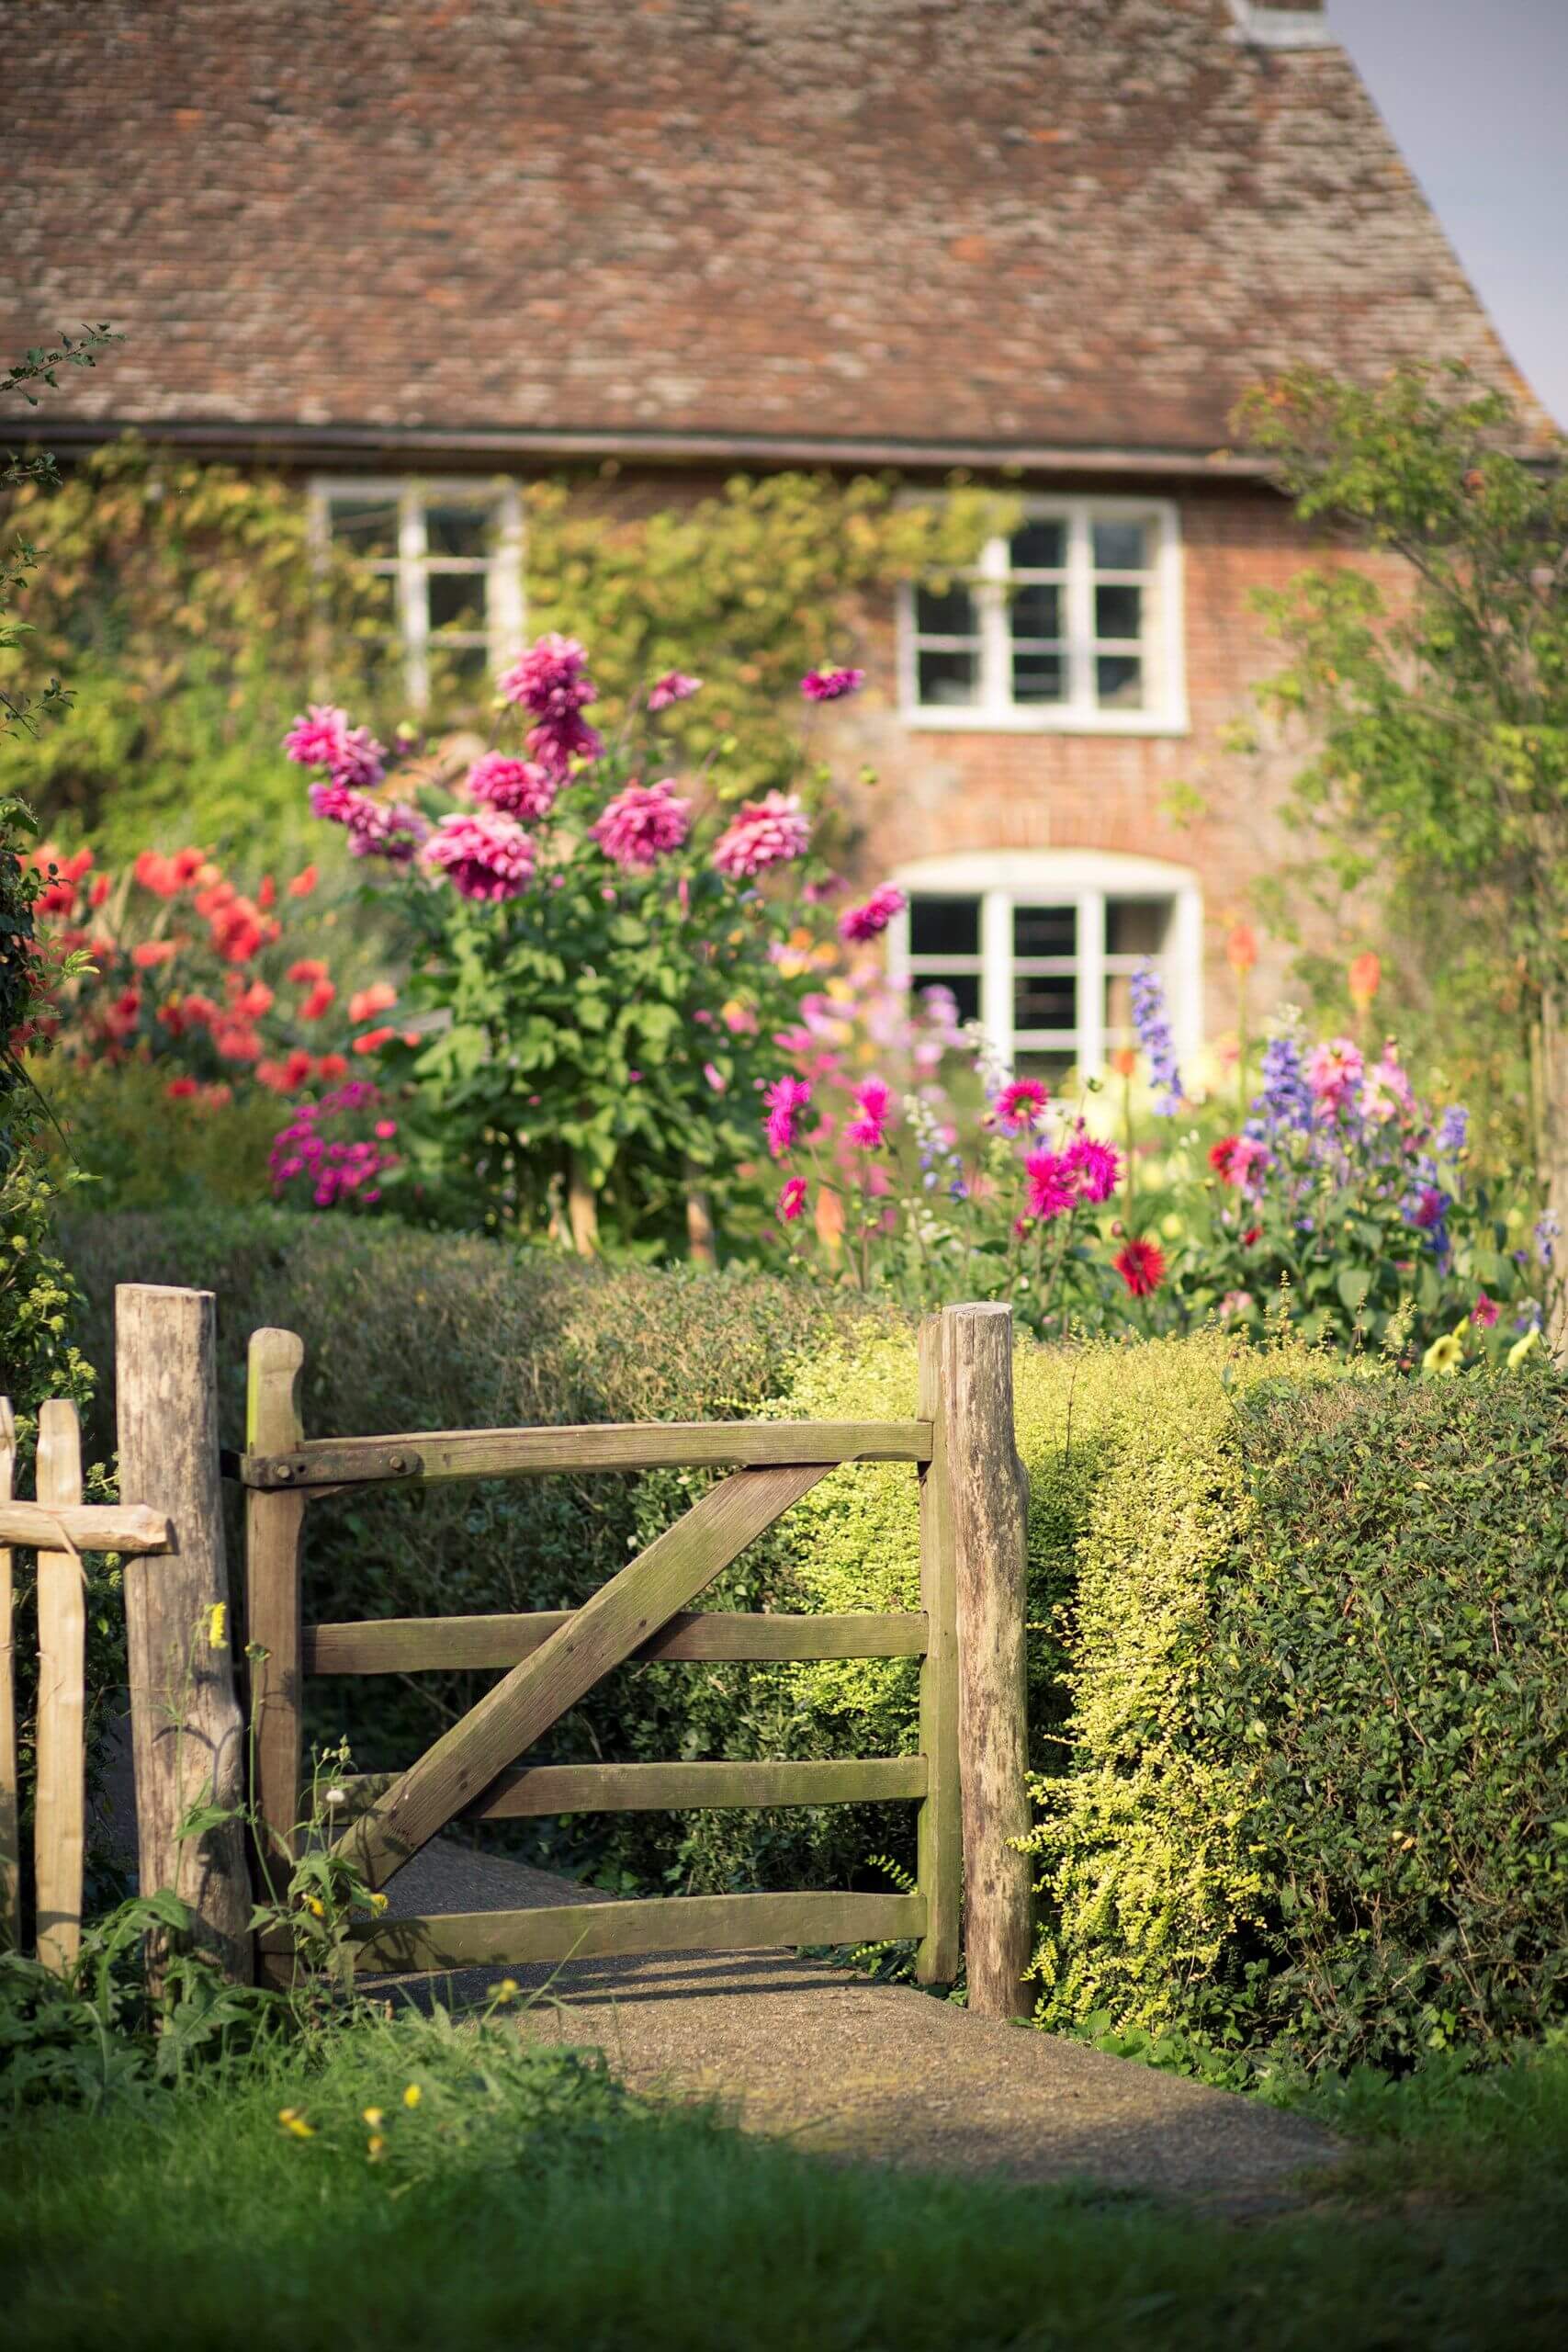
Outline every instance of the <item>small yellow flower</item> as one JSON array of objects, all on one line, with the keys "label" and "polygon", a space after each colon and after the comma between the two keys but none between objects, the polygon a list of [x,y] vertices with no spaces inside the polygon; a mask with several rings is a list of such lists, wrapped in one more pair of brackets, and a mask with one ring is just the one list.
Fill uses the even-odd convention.
[{"label": "small yellow flower", "polygon": [[1441,1336],[1431,1343],[1423,1355],[1422,1363],[1423,1372],[1436,1375],[1452,1375],[1459,1370],[1463,1355],[1462,1325],[1461,1330]]},{"label": "small yellow flower", "polygon": [[208,1613],[207,1635],[209,1645],[214,1649],[227,1648],[226,1621],[227,1615],[226,1603],[220,1602],[210,1605]]},{"label": "small yellow flower", "polygon": [[289,2133],[300,2139],[307,2139],[314,2135],[314,2128],[308,2122],[298,2109],[287,2108],[279,2111],[278,2120]]},{"label": "small yellow flower", "polygon": [[372,2133],[367,2142],[367,2160],[373,2163],[381,2159],[384,2151],[385,2142],[384,2137],[378,2133]]},{"label": "small yellow flower", "polygon": [[377,1892],[370,1894],[368,1898],[368,1906],[373,1913],[378,1915],[385,1912],[388,1907],[389,1898],[384,1893]]},{"label": "small yellow flower", "polygon": [[404,2108],[412,2109],[419,2105],[422,2096],[421,2086],[414,2082],[407,2086],[403,2095]]},{"label": "small yellow flower", "polygon": [[1509,1348],[1506,1363],[1510,1369],[1517,1369],[1533,1351],[1541,1346],[1541,1337],[1540,1326],[1533,1328]]},{"label": "small yellow flower", "polygon": [[311,1915],[318,1918],[324,1918],[324,1907],[321,1900],[314,1896],[308,1896],[305,1900],[305,1906]]},{"label": "small yellow flower", "polygon": [[363,2120],[373,2131],[378,2130],[384,2120],[384,2111],[377,2107],[367,2107],[363,2112]]},{"label": "small yellow flower", "polygon": [[516,1997],[520,1989],[517,1981],[509,1977],[492,1988],[492,1997],[498,2002],[504,2003],[509,2002]]}]

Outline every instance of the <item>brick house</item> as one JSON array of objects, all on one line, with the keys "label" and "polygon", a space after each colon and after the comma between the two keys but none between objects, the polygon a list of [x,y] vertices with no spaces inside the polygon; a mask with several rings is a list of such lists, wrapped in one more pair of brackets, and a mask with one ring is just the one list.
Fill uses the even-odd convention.
[{"label": "brick house", "polygon": [[[321,529],[346,539],[381,576],[416,699],[433,637],[482,671],[525,628],[520,481],[567,459],[614,456],[632,494],[689,494],[737,468],[897,466],[915,483],[965,467],[1026,495],[1021,528],[986,548],[976,581],[865,616],[867,693],[835,710],[845,775],[873,763],[882,786],[857,808],[865,875],[896,874],[912,899],[892,951],[915,977],[943,977],[1019,1060],[1097,1069],[1124,1021],[1127,977],[1144,953],[1162,959],[1185,1052],[1235,1019],[1221,942],[1252,877],[1280,855],[1269,772],[1224,763],[1220,738],[1273,662],[1247,599],[1300,568],[1308,546],[1255,461],[1222,452],[1232,402],[1247,385],[1294,360],[1369,375],[1407,357],[1461,357],[1522,401],[1530,431],[1548,431],[1315,0],[39,0],[10,16],[12,151],[0,351],[85,319],[110,318],[130,336],[111,368],[68,380],[50,417],[60,447],[135,427],[187,449],[291,468],[309,479]],[[1206,787],[1208,813],[1178,828],[1164,805],[1179,780]]]}]

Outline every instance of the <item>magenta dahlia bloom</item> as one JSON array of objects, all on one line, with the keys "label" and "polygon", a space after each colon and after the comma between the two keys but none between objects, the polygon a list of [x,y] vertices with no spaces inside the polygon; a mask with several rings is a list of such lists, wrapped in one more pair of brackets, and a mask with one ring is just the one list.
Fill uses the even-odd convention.
[{"label": "magenta dahlia bloom", "polygon": [[691,802],[675,795],[674,779],[665,778],[647,786],[633,781],[609,802],[590,831],[610,861],[628,871],[651,869],[661,856],[681,846],[691,830]]},{"label": "magenta dahlia bloom", "polygon": [[1010,1082],[996,1099],[995,1113],[998,1125],[1010,1134],[1017,1134],[1031,1126],[1047,1106],[1049,1096],[1048,1089],[1038,1080],[1027,1079]]},{"label": "magenta dahlia bloom", "polygon": [[676,671],[665,674],[656,681],[648,692],[647,706],[650,712],[657,712],[693,697],[702,687],[704,680]]},{"label": "magenta dahlia bloom", "polygon": [[583,707],[596,699],[597,689],[585,673],[586,651],[578,640],[550,632],[527,650],[502,682],[501,691],[507,700],[528,708],[536,722],[527,734],[528,748],[542,763],[560,775],[567,774],[572,759],[595,760],[603,750],[602,738],[580,717]]},{"label": "magenta dahlia bloom", "polygon": [[770,866],[801,856],[809,844],[811,826],[795,796],[772,791],[759,803],[746,803],[713,848],[713,864],[718,871],[734,879],[750,879]]},{"label": "magenta dahlia bloom", "polygon": [[764,1103],[768,1113],[765,1130],[771,1155],[777,1159],[792,1148],[795,1140],[795,1119],[811,1102],[811,1086],[805,1081],[793,1077],[784,1077],[776,1081],[764,1094]]},{"label": "magenta dahlia bloom", "polygon": [[893,919],[907,904],[905,894],[894,886],[886,884],[877,888],[863,905],[848,910],[840,919],[838,927],[840,938],[849,944],[864,944],[881,935]]},{"label": "magenta dahlia bloom", "polygon": [[856,1148],[877,1149],[886,1144],[886,1126],[890,1106],[890,1090],[885,1081],[872,1077],[854,1090],[853,1097],[858,1114],[844,1128],[844,1140]]},{"label": "magenta dahlia bloom", "polygon": [[804,1215],[807,1204],[807,1185],[804,1178],[795,1177],[788,1180],[781,1189],[777,1201],[777,1214],[783,1223],[794,1223]]},{"label": "magenta dahlia bloom", "polygon": [[542,764],[520,760],[493,750],[482,755],[470,768],[463,787],[473,801],[525,821],[541,818],[547,813],[560,786],[560,776]]},{"label": "magenta dahlia bloom", "polygon": [[358,792],[353,796],[354,805],[344,819],[348,830],[349,853],[357,858],[380,857],[400,865],[409,864],[429,836],[431,827],[419,811],[407,804],[380,802]]},{"label": "magenta dahlia bloom", "polygon": [[807,672],[799,684],[803,698],[816,702],[832,701],[854,694],[863,683],[866,673],[858,667]]},{"label": "magenta dahlia bloom", "polygon": [[476,814],[458,812],[445,817],[421,851],[421,861],[432,873],[445,874],[460,895],[473,901],[501,902],[519,895],[533,878],[534,854],[531,839],[513,818],[488,811]]},{"label": "magenta dahlia bloom", "polygon": [[355,787],[329,777],[310,784],[308,794],[309,803],[313,814],[326,820],[345,824],[351,821],[353,811],[365,796]]},{"label": "magenta dahlia bloom", "polygon": [[1076,1177],[1079,1197],[1088,1204],[1100,1204],[1110,1197],[1119,1180],[1121,1170],[1120,1156],[1112,1146],[1082,1133],[1074,1137],[1063,1157],[1066,1169]]},{"label": "magenta dahlia bloom", "polygon": [[1030,1155],[1024,1163],[1028,1186],[1028,1214],[1033,1219],[1049,1222],[1071,1211],[1079,1198],[1077,1177],[1063,1156],[1044,1148]]},{"label": "magenta dahlia bloom", "polygon": [[334,706],[310,706],[306,714],[297,718],[284,740],[285,755],[299,765],[326,767],[333,784],[347,788],[367,788],[378,784],[385,773],[386,752],[365,727],[350,729],[345,712]]}]

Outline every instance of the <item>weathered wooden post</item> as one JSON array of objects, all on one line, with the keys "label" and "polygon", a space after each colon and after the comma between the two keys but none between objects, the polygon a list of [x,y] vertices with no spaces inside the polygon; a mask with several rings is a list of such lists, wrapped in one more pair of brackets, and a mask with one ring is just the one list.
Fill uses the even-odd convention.
[{"label": "weathered wooden post", "polygon": [[[0,1949],[19,1950],[21,1934],[19,1797],[16,1710],[13,1552],[8,1544],[0,1545]],[[0,1501],[8,1501],[13,1492],[16,1454],[15,1419],[10,1398],[0,1396]]]},{"label": "weathered wooden post", "polygon": [[[299,1553],[305,1501],[302,1491],[252,1488],[245,1497],[247,1634],[251,1652],[249,1682],[258,1870],[264,1887],[279,1896],[288,1881],[300,1818],[301,1632]],[[305,1350],[298,1334],[265,1327],[252,1333],[248,1353],[246,1452],[254,1457],[290,1453],[304,1437],[297,1391]]]},{"label": "weathered wooden post", "polygon": [[1026,1599],[1027,1482],[1014,1439],[1011,1309],[1000,1304],[946,1308],[942,1316],[941,1392],[956,1577],[959,1739],[964,1887],[964,1945],[969,2006],[976,2014],[1003,2017],[1027,2014],[1032,2005],[1021,1980],[1031,1955],[1031,1864],[1018,1845],[1032,1828],[1027,1773]]},{"label": "weathered wooden post", "polygon": [[963,1867],[958,1741],[958,1678],[955,1563],[946,1427],[942,1405],[942,1319],[933,1314],[919,1325],[918,1415],[933,1425],[933,1456],[920,1470],[920,1604],[927,1617],[927,1650],[920,1668],[919,1736],[928,1772],[927,1792],[917,1816],[918,1883],[927,1903],[927,1928],[917,1952],[916,1977],[920,1984],[951,1984],[958,1974]]},{"label": "weathered wooden post", "polygon": [[[35,1815],[36,1952],[40,1962],[60,1972],[68,1969],[79,1955],[85,1875],[85,1682],[86,1612],[83,1562],[78,1551],[39,1549],[37,1555],[38,1685]],[[77,1408],[68,1400],[50,1400],[40,1408],[36,1467],[36,1499],[50,1510],[82,1504],[82,1451]]]},{"label": "weathered wooden post", "polygon": [[[217,1417],[215,1305],[211,1293],[141,1284],[120,1284],[116,1292],[118,1427],[121,1497],[154,1506],[174,1522],[175,1548],[168,1555],[126,1559],[125,1592],[141,1879],[143,1893],[169,1886],[193,1907],[197,1940],[216,1950],[233,1981],[252,1980],[251,1891],[240,1809],[244,1800],[244,1738],[229,1643],[231,1622],[222,1521]],[[201,1802],[230,1811],[234,1816],[182,1841],[177,1828],[191,1808]]]}]

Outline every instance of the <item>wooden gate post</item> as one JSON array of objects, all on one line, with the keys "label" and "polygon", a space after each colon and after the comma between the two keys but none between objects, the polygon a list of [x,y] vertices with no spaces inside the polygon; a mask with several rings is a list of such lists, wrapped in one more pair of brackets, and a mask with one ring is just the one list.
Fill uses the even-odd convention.
[{"label": "wooden gate post", "polygon": [[[153,1505],[173,1521],[175,1548],[168,1555],[126,1558],[124,1576],[141,1891],[170,1887],[193,1907],[197,1940],[215,1950],[232,1981],[252,1981],[251,1890],[240,1811],[244,1800],[243,1730],[232,1668],[231,1617],[222,1522],[216,1391],[215,1302],[211,1293],[141,1284],[120,1284],[116,1291],[118,1427],[121,1498]],[[205,1801],[236,1816],[181,1841],[177,1828],[193,1805]]]},{"label": "wooden gate post", "polygon": [[[299,1551],[305,1504],[303,1492],[247,1488],[245,1501],[247,1643],[251,1649],[249,1686],[258,1871],[270,1899],[281,1898],[291,1871],[301,1813],[300,1763],[301,1638]],[[253,1332],[248,1351],[246,1450],[253,1457],[290,1453],[303,1440],[297,1386],[305,1353],[300,1337],[281,1329],[265,1328]]]},{"label": "wooden gate post", "polygon": [[[38,1699],[37,1702],[35,1825],[36,1952],[39,1962],[62,1973],[79,1954],[85,1877],[85,1681],[86,1613],[83,1563],[79,1552],[39,1550],[37,1556]],[[76,1406],[66,1400],[50,1400],[39,1409],[36,1469],[36,1499],[51,1510],[83,1501],[82,1447]]]},{"label": "wooden gate post", "polygon": [[932,1455],[919,1472],[920,1603],[927,1619],[927,1649],[920,1667],[919,1736],[927,1769],[927,1791],[917,1817],[918,1883],[927,1904],[927,1928],[915,1957],[918,1983],[950,1984],[958,1976],[963,1865],[959,1766],[956,1573],[942,1391],[941,1317],[924,1317],[919,1332],[919,1417],[932,1423]]},{"label": "wooden gate post", "polygon": [[1026,1588],[1027,1479],[1015,1447],[1012,1378],[1012,1315],[1005,1305],[973,1305],[944,1309],[942,1318],[942,1402],[955,1559],[959,1701],[958,1713],[964,1883],[964,1945],[969,2007],[980,2016],[1025,2016],[1032,2006],[1021,1979],[1031,1958],[1031,1864],[1018,1846],[1032,1827],[1027,1776]]},{"label": "wooden gate post", "polygon": [[[19,1793],[17,1745],[13,1555],[9,1545],[0,1545],[0,1950],[20,1950],[21,1909]],[[16,1453],[15,1418],[9,1397],[0,1397],[0,1500],[9,1500],[13,1490]]]}]

